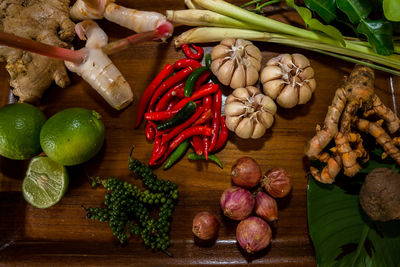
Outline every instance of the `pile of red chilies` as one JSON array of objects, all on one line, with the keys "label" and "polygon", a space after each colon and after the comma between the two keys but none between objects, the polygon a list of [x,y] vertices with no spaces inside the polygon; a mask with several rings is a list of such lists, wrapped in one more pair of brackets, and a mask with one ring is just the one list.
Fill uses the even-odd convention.
[{"label": "pile of red chilies", "polygon": [[[171,153],[183,142],[189,141],[198,156],[204,155],[207,160],[209,153],[218,151],[225,145],[228,135],[228,130],[225,123],[225,116],[221,116],[222,93],[218,84],[209,81],[210,74],[209,66],[211,62],[209,55],[205,58],[207,67],[203,67],[200,62],[203,57],[204,52],[201,47],[191,45],[197,52],[193,52],[188,45],[181,46],[187,58],[178,60],[173,64],[166,64],[162,70],[148,86],[142,96],[140,101],[134,128],[138,128],[144,116],[146,120],[145,131],[147,140],[154,140],[154,146],[149,165],[153,166],[162,164]],[[182,120],[185,114],[178,113],[184,108],[189,110],[193,108],[191,116]],[[165,128],[172,121],[174,122],[174,126]]]}]

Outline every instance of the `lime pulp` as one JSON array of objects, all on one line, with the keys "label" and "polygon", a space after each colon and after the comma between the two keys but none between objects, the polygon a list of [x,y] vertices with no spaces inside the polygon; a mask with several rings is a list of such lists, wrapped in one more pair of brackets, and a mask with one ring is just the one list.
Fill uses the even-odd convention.
[{"label": "lime pulp", "polygon": [[29,166],[22,184],[22,192],[25,200],[33,206],[39,208],[47,208],[59,202],[65,193],[68,187],[69,178],[65,167],[45,156],[39,156],[32,159]]}]

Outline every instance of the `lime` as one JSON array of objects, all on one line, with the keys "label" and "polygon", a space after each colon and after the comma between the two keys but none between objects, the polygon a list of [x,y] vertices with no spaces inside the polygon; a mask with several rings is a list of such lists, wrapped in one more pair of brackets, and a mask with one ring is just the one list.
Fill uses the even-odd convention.
[{"label": "lime", "polygon": [[53,161],[49,158],[44,156],[39,156],[32,159],[29,166],[22,184],[22,192],[26,201],[37,208],[47,208],[57,203],[64,195],[67,189],[69,180],[66,168],[62,165]]},{"label": "lime", "polygon": [[65,166],[76,165],[84,162],[90,159],[98,153],[102,146],[104,141],[104,126],[100,114],[95,111],[79,108],[70,108],[59,112],[47,120],[43,126],[40,133],[40,143],[43,150],[49,158]]},{"label": "lime", "polygon": [[45,115],[36,107],[32,105],[24,103],[17,103],[13,104],[9,104],[1,108],[0,109],[0,155],[11,159],[20,160],[28,159],[40,153],[41,151],[39,135],[42,125],[45,123],[46,119]]}]

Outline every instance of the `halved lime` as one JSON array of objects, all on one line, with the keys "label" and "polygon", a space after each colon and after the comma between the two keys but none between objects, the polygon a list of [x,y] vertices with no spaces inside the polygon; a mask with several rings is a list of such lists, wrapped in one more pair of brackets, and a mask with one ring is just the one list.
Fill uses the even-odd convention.
[{"label": "halved lime", "polygon": [[47,208],[57,203],[64,195],[68,187],[69,180],[66,168],[62,165],[45,156],[39,156],[32,159],[29,166],[22,184],[22,192],[26,201],[37,208]]}]

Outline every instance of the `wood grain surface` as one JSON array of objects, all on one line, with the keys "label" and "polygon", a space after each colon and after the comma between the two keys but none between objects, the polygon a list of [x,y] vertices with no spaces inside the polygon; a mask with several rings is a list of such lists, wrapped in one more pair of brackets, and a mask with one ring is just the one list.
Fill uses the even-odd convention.
[{"label": "wood grain surface", "polygon": [[[139,184],[128,170],[129,151],[132,145],[136,146],[134,156],[145,163],[150,158],[153,145],[145,140],[143,123],[138,130],[132,129],[139,99],[145,88],[166,63],[171,63],[183,56],[182,52],[174,48],[171,39],[164,43],[146,43],[110,57],[133,88],[136,102],[121,112],[112,110],[90,86],[75,74],[70,74],[72,84],[63,90],[54,85],[46,93],[38,107],[49,117],[63,109],[71,107],[82,107],[95,110],[102,115],[106,130],[106,141],[100,153],[86,164],[68,168],[70,179],[69,189],[63,199],[53,207],[43,210],[35,208],[26,203],[21,194],[21,183],[29,161],[12,161],[0,156],[0,265],[44,265],[55,266],[74,265],[95,266],[126,265],[143,266],[236,265],[299,266],[315,266],[315,261],[313,249],[307,228],[306,175],[308,163],[303,154],[304,143],[313,136],[316,124],[322,122],[335,91],[352,68],[352,64],[314,53],[278,45],[256,43],[263,53],[263,63],[277,54],[299,52],[307,56],[315,70],[317,89],[312,99],[308,104],[288,110],[279,108],[273,128],[259,140],[243,140],[230,133],[228,144],[218,155],[225,166],[222,171],[213,163],[189,162],[186,157],[168,171],[154,170],[159,177],[172,180],[179,185],[180,197],[173,217],[170,250],[174,257],[170,257],[160,252],[155,253],[143,246],[139,238],[131,238],[126,246],[121,246],[112,235],[108,224],[86,219],[82,206],[102,206],[105,192],[102,188],[91,189],[87,176],[116,177]],[[234,235],[237,223],[222,217],[219,205],[219,198],[224,189],[230,186],[230,169],[234,160],[242,156],[250,156],[256,159],[262,167],[263,172],[274,166],[286,168],[293,177],[293,191],[287,198],[279,200],[279,226],[274,229],[272,243],[266,250],[250,256],[239,249]],[[215,244],[199,244],[194,241],[191,231],[192,220],[195,214],[201,211],[210,211],[216,214],[221,223],[218,239]],[[137,0],[123,2],[128,7],[163,12],[167,9],[184,9],[183,0]],[[376,72],[376,91],[388,106],[393,107],[392,94],[390,84],[400,82],[383,73]],[[2,64],[0,70],[0,106],[9,102],[8,74]],[[106,21],[99,22],[112,40],[130,35],[129,31]],[[286,11],[273,17],[287,22],[298,23],[300,18],[290,12]],[[212,43],[204,47],[210,52]],[[177,28],[175,34],[182,32],[183,28]]]}]

